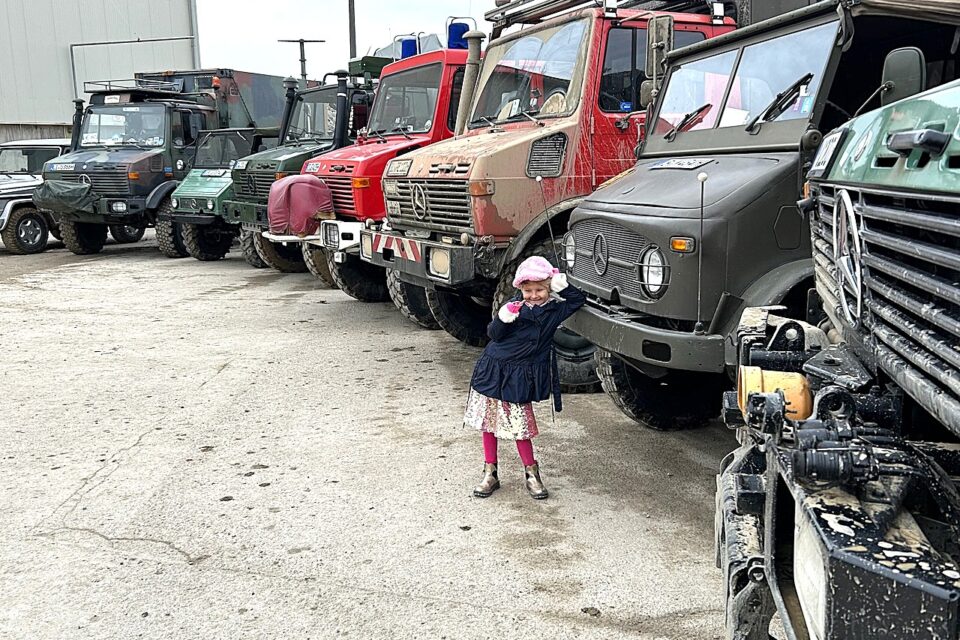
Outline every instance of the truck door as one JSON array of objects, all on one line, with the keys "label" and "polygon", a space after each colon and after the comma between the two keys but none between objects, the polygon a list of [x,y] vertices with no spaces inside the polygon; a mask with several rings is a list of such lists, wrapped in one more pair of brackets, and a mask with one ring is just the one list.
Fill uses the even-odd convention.
[{"label": "truck door", "polygon": [[[631,167],[635,162],[633,150],[638,140],[638,126],[642,121],[642,116],[634,116],[626,121],[625,116],[629,113],[640,109],[638,104],[640,84],[646,79],[645,73],[647,44],[647,30],[642,27],[613,27],[608,30],[603,53],[598,92],[592,122],[592,141],[597,184]],[[687,25],[677,24],[675,35],[675,49],[705,39],[703,31],[683,30]]]},{"label": "truck door", "polygon": [[173,171],[175,179],[180,180],[184,178],[192,166],[196,150],[195,143],[200,130],[204,130],[209,123],[205,121],[203,112],[195,112],[188,109],[178,109],[173,112],[172,125],[173,143],[171,147],[173,160]]}]

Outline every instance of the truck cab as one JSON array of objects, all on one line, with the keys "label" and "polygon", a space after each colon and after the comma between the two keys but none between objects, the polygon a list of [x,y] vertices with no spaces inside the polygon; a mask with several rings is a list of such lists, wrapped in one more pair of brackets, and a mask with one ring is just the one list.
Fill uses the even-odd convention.
[{"label": "truck cab", "polygon": [[[469,104],[465,127],[457,137],[401,156],[387,166],[383,181],[387,210],[386,225],[363,233],[361,257],[372,264],[397,271],[402,281],[425,288],[430,309],[441,327],[467,344],[484,345],[490,314],[512,294],[511,278],[519,261],[535,253],[557,262],[558,240],[574,207],[599,184],[631,166],[644,117],[636,106],[644,73],[648,20],[654,13],[611,8],[576,9],[582,2],[512,2],[486,14],[494,27]],[[595,385],[589,344],[561,329],[557,341],[561,373],[566,388]],[[681,42],[696,42],[733,29],[732,21],[704,15],[675,14],[677,37]],[[504,35],[502,31],[522,25],[522,30]]]},{"label": "truck cab", "polygon": [[816,282],[804,310],[752,306],[741,313],[735,336],[738,363],[737,390],[724,395],[723,415],[728,427],[736,429],[741,446],[723,460],[717,482],[717,562],[724,575],[728,638],[760,638],[777,613],[787,637],[835,640],[854,638],[956,638],[960,632],[960,493],[960,385],[958,381],[960,342],[960,185],[955,168],[960,149],[955,133],[960,124],[960,82],[956,74],[958,4],[920,7],[911,3],[883,11],[867,6],[853,16],[854,41],[876,29],[891,50],[878,58],[882,75],[865,66],[847,66],[853,76],[882,88],[868,106],[883,105],[850,120],[826,136],[810,166],[799,208],[808,220]]},{"label": "truck cab", "polygon": [[294,91],[296,85],[288,86],[288,107],[281,125],[280,143],[277,147],[240,159],[232,170],[234,196],[225,202],[223,217],[225,222],[242,229],[254,251],[243,250],[250,266],[261,267],[270,266],[284,272],[303,272],[307,270],[299,243],[273,242],[262,235],[269,227],[267,208],[270,191],[275,181],[289,175],[298,174],[308,158],[352,144],[357,130],[365,125],[373,97],[374,83],[372,78],[378,76],[388,59],[373,57],[361,58],[362,66],[330,74],[336,76],[337,82]]},{"label": "truck cab", "polygon": [[[381,301],[389,299],[385,270],[362,262],[359,255],[361,229],[367,221],[381,222],[386,214],[380,179],[387,163],[394,159],[452,136],[455,127],[467,51],[460,49],[442,49],[409,57],[384,67],[367,127],[354,145],[308,160],[303,166],[303,174],[318,176],[332,191],[336,220],[323,220],[319,236],[305,239],[304,251],[315,251],[322,246],[333,281],[345,292],[357,299],[365,301]],[[432,323],[422,295],[418,309],[425,314],[421,321]],[[402,295],[401,283],[395,281],[393,289]],[[397,305],[409,309],[409,303]]]},{"label": "truck cab", "polygon": [[916,16],[913,20],[882,19],[865,7],[850,8],[844,3],[816,3],[706,42],[671,51],[664,85],[660,89],[639,158],[631,170],[582,202],[572,216],[565,242],[566,266],[574,283],[588,294],[588,305],[567,324],[599,347],[596,367],[606,391],[624,413],[649,428],[670,429],[699,425],[720,414],[719,394],[736,370],[735,329],[745,307],[780,304],[795,314],[805,309],[816,266],[810,256],[809,218],[797,208],[805,172],[826,132],[879,99],[885,56],[894,49],[911,45],[925,51],[928,62],[947,74],[953,63],[941,30]]},{"label": "truck cab", "polygon": [[0,236],[7,251],[16,255],[36,253],[45,250],[50,233],[59,238],[59,222],[57,216],[37,210],[32,201],[32,192],[42,181],[42,170],[45,163],[69,150],[70,139],[10,141],[0,144]]},{"label": "truck cab", "polygon": [[86,111],[78,100],[72,151],[44,165],[44,182],[34,196],[40,209],[60,213],[64,244],[76,254],[97,253],[103,248],[108,225],[155,226],[161,251],[171,257],[187,256],[178,228],[169,220],[170,195],[189,170],[196,148],[194,143],[201,130],[253,124],[258,119],[266,125],[278,124],[283,107],[281,79],[225,69],[139,74],[132,80],[86,82],[85,91],[92,94]]},{"label": "truck cab", "polygon": [[279,127],[263,129],[253,128],[232,128],[200,132],[191,171],[173,192],[171,202],[173,210],[169,217],[182,228],[184,245],[192,257],[202,261],[220,260],[227,254],[238,233],[236,225],[223,224],[224,203],[233,197],[234,192],[231,171],[239,159],[276,146],[279,138]]}]

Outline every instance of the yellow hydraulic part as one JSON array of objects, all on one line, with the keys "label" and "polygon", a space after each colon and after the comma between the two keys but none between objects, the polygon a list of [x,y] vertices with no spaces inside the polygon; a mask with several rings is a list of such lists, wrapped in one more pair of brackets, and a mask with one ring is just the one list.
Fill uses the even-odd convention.
[{"label": "yellow hydraulic part", "polygon": [[783,393],[786,403],[786,418],[793,420],[800,420],[809,418],[812,412],[812,395],[806,377],[799,373],[783,372],[766,370],[753,366],[740,366],[738,372],[737,390],[739,407],[746,416],[747,399],[751,393],[771,393],[779,390]]}]

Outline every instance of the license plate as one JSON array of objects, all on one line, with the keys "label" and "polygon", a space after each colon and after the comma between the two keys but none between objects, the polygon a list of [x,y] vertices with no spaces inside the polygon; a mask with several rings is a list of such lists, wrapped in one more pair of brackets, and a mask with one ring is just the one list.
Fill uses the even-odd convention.
[{"label": "license plate", "polygon": [[52,171],[74,171],[75,163],[65,163],[61,164],[52,164]]},{"label": "license plate", "polygon": [[699,168],[711,162],[713,158],[676,158],[660,162],[650,167],[652,169],[672,169],[691,170]]},{"label": "license plate", "polygon": [[399,216],[401,212],[401,207],[399,201],[391,201],[387,200],[386,205],[388,215]]}]

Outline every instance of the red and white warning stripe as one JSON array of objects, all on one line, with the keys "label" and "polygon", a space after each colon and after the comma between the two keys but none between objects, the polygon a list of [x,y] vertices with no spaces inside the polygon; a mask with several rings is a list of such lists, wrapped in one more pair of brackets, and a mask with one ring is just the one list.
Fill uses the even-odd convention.
[{"label": "red and white warning stripe", "polygon": [[422,256],[420,245],[416,240],[377,233],[373,233],[373,251],[381,254],[385,250],[391,250],[399,257],[409,261],[421,262]]}]

